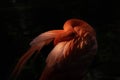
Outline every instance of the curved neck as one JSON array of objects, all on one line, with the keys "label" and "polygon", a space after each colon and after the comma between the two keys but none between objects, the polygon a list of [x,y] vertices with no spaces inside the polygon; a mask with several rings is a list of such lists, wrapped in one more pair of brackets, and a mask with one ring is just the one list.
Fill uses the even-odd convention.
[{"label": "curved neck", "polygon": [[73,29],[75,26],[79,26],[85,23],[84,22],[84,21],[77,19],[71,19],[69,20],[68,20],[65,22],[63,27],[64,31],[73,30]]}]

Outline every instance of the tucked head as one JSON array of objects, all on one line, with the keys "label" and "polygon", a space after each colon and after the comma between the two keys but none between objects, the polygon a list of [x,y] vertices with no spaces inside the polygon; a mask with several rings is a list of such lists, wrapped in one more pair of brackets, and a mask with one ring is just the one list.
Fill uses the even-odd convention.
[{"label": "tucked head", "polygon": [[77,36],[82,37],[82,36],[85,37],[89,32],[90,34],[95,36],[96,34],[93,28],[86,22],[82,20],[78,19],[71,19],[69,20],[68,20],[64,23],[63,28],[64,30],[61,32],[56,33],[58,34],[55,39],[54,42],[55,45],[60,42],[64,41],[68,41],[72,39]]}]

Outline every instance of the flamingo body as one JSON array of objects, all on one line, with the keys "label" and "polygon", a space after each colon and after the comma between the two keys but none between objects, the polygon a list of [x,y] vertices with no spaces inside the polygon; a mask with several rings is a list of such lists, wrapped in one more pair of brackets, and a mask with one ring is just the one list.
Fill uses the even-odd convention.
[{"label": "flamingo body", "polygon": [[14,70],[12,74],[13,77],[17,77],[22,69],[22,68],[30,57],[36,52],[34,51],[38,51],[36,54],[37,56],[38,52],[42,49],[42,47],[48,44],[52,41],[54,42],[54,47],[48,55],[47,59],[46,60],[46,65],[43,71],[41,76],[40,76],[39,80],[82,80],[84,77],[86,73],[89,66],[94,58],[95,54],[96,56],[97,47],[96,34],[94,29],[86,22],[82,20],[76,19],[70,19],[65,22],[63,26],[63,30],[52,30],[41,34],[37,37],[30,43],[31,47],[20,59]]}]

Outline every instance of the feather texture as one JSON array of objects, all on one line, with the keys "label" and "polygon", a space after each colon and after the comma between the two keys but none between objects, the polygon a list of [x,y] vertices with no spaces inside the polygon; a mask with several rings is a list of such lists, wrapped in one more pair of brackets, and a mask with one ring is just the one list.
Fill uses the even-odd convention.
[{"label": "feather texture", "polygon": [[44,46],[50,43],[56,36],[56,31],[58,33],[62,31],[60,30],[51,30],[53,31],[49,31],[41,34],[37,37],[34,39],[32,39],[34,40],[30,43],[31,47],[19,60],[16,66],[15,65],[15,69],[13,71],[11,76],[10,76],[12,80],[13,76],[15,80],[17,77],[20,73],[23,67],[30,57],[36,52],[36,56],[38,52],[39,54],[39,52],[42,48]]},{"label": "feather texture", "polygon": [[82,79],[84,76],[88,67],[96,53],[97,47],[96,34],[94,29],[86,22],[82,20],[76,19],[71,19],[67,21],[66,21],[63,27],[64,30],[54,30],[46,32],[41,34],[37,37],[30,43],[31,47],[20,59],[14,70],[12,74],[12,78],[14,75],[15,79],[19,74],[25,64],[30,57],[37,51],[36,56],[38,52],[39,53],[43,46],[47,45],[48,44],[52,41],[54,41],[54,46],[55,46],[48,55],[48,56],[46,60],[46,65],[43,71],[41,76],[40,76],[39,80],[76,80],[82,80]]}]

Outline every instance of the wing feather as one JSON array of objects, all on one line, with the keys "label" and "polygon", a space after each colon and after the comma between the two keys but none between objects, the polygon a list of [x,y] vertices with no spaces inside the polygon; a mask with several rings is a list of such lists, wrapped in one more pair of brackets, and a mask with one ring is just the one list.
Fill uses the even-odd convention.
[{"label": "wing feather", "polygon": [[11,77],[10,75],[11,80],[13,77],[15,80],[20,73],[23,67],[30,57],[37,51],[38,54],[39,52],[42,48],[44,46],[51,42],[56,36],[56,32],[62,31],[60,30],[52,30],[54,31],[49,31],[41,34],[37,37],[34,39],[32,39],[34,40],[30,43],[31,47],[19,60],[13,71]]},{"label": "wing feather", "polygon": [[68,42],[65,41],[63,42],[61,42],[57,44],[54,48],[49,54],[46,60],[46,65],[45,69],[44,69],[42,74],[39,80],[48,80],[49,77],[54,70],[54,66],[56,65],[60,65],[60,62],[66,58],[66,53],[69,53],[70,47],[69,49],[71,42],[72,41],[66,41]]},{"label": "wing feather", "polygon": [[57,63],[59,63],[61,59],[63,59],[64,54],[63,56],[64,47],[66,44],[66,42],[61,42],[57,44],[54,48],[49,54],[46,60],[47,66],[51,67]]}]

